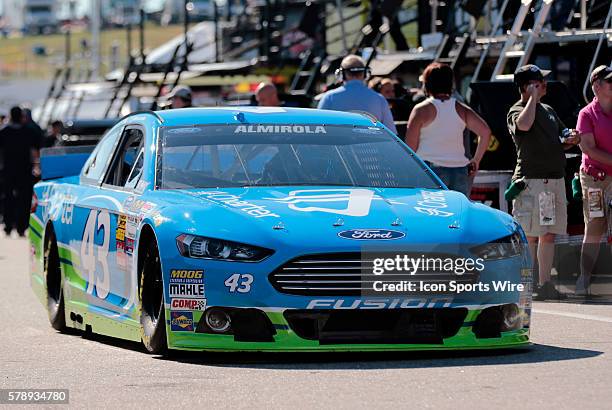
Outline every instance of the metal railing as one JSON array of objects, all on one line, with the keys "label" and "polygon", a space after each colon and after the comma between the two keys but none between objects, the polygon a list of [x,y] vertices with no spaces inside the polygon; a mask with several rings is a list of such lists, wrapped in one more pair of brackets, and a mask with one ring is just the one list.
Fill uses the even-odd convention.
[{"label": "metal railing", "polygon": [[590,77],[599,57],[600,52],[601,52],[604,40],[607,40],[611,22],[612,18],[612,5],[611,5],[608,12],[597,46],[595,51],[594,56],[591,62],[588,73],[585,80],[582,92],[584,100],[588,105],[589,101],[588,95],[588,91],[590,84]]}]

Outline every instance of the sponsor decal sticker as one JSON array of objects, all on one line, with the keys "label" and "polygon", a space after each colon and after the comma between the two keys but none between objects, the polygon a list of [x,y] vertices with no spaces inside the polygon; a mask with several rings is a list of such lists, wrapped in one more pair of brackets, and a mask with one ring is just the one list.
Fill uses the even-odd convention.
[{"label": "sponsor decal sticker", "polygon": [[205,198],[215,202],[221,203],[238,209],[256,218],[271,217],[281,218],[280,216],[273,213],[264,206],[253,204],[243,200],[238,196],[222,191],[201,191],[196,194],[206,197]]},{"label": "sponsor decal sticker", "polygon": [[116,237],[117,242],[118,241],[124,241],[125,239],[126,215],[121,215],[118,217],[116,233]]},{"label": "sponsor decal sticker", "polygon": [[190,332],[194,331],[193,313],[188,311],[174,311],[176,312],[171,312],[171,316],[170,321],[172,331],[188,331]]},{"label": "sponsor decal sticker", "polygon": [[137,216],[129,215],[127,218],[125,227],[125,231],[126,237],[134,239],[136,235],[137,228],[140,222],[140,220]]},{"label": "sponsor decal sticker", "polygon": [[134,239],[132,238],[128,238],[126,237],[124,250],[127,255],[131,255],[133,254],[134,246]]},{"label": "sponsor decal sticker", "polygon": [[182,283],[187,284],[192,283],[199,284],[203,283],[203,270],[193,270],[175,269],[171,269],[169,283]]},{"label": "sponsor decal sticker", "polygon": [[385,309],[408,308],[419,308],[450,307],[453,301],[453,297],[441,297],[437,298],[426,298],[404,299],[399,298],[379,299],[358,299],[354,300],[338,299],[314,299],[309,302],[306,309],[345,309],[349,310],[356,309]]},{"label": "sponsor decal sticker", "polygon": [[[370,211],[372,200],[383,200],[382,196],[376,195],[374,191],[367,189],[319,189],[317,190],[300,190],[290,191],[288,196],[283,198],[266,198],[264,199],[286,204],[290,210],[304,212],[321,212],[359,217],[368,215]],[[403,203],[391,200],[386,201],[395,205],[404,205]]]},{"label": "sponsor decal sticker", "polygon": [[373,134],[378,135],[383,134],[383,130],[375,127],[370,127],[366,128],[354,128],[351,130],[355,133],[366,134]]},{"label": "sponsor decal sticker", "polygon": [[417,204],[419,206],[413,207],[417,212],[432,216],[436,216],[447,217],[454,215],[454,213],[445,210],[443,209],[448,208],[445,195],[443,191],[421,191],[422,200],[418,201]]},{"label": "sponsor decal sticker", "polygon": [[119,268],[120,269],[125,271],[127,269],[128,263],[128,257],[126,253],[125,252],[125,245],[123,241],[116,241],[116,262]]},{"label": "sponsor decal sticker", "polygon": [[124,203],[124,207],[127,211],[135,213],[147,213],[155,208],[155,204],[141,200],[136,200],[133,196],[129,196]]},{"label": "sponsor decal sticker", "polygon": [[62,224],[71,225],[73,220],[74,206],[76,202],[76,196],[73,195],[71,190],[67,188],[66,192],[58,192],[60,190],[51,186],[43,191],[42,197],[39,203],[41,206],[44,217],[52,221],[61,220]]},{"label": "sponsor decal sticker", "polygon": [[161,225],[163,223],[170,221],[170,219],[166,217],[163,216],[160,211],[155,211],[151,216],[152,219],[155,226],[157,227]]},{"label": "sponsor decal sticker", "polygon": [[171,301],[171,310],[181,310],[200,311],[204,311],[207,303],[206,299],[181,298],[173,298]]},{"label": "sponsor decal sticker", "polygon": [[338,233],[338,236],[346,239],[359,240],[393,240],[402,238],[406,235],[402,232],[393,230],[381,229],[353,229],[344,231]]},{"label": "sponsor decal sticker", "polygon": [[234,133],[284,133],[307,134],[312,134],[327,133],[324,126],[318,125],[247,125],[240,125],[235,128]]},{"label": "sponsor decal sticker", "polygon": [[188,284],[180,283],[169,283],[169,294],[171,298],[177,297],[179,298],[186,297],[197,298],[201,299],[205,298],[204,285],[202,284],[186,283]]}]

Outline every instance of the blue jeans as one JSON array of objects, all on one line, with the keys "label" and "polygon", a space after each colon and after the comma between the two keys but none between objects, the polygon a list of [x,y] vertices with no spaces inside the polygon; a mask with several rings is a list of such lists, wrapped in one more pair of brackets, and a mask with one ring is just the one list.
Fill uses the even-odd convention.
[{"label": "blue jeans", "polygon": [[426,163],[450,190],[459,191],[468,197],[471,190],[471,186],[470,179],[468,175],[468,166],[458,167],[446,167],[438,166],[426,161]]}]

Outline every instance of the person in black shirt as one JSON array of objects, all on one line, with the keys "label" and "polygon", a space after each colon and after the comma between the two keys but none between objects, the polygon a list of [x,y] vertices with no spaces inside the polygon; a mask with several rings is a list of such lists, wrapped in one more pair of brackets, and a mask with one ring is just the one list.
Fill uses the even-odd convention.
[{"label": "person in black shirt", "polygon": [[33,127],[26,124],[23,112],[20,107],[13,107],[10,112],[10,122],[0,129],[0,147],[2,152],[4,168],[3,167],[4,191],[3,199],[4,207],[4,231],[8,236],[14,228],[22,238],[28,226],[33,186],[33,172],[40,173],[38,164],[39,158],[38,151],[40,144],[40,135]]}]

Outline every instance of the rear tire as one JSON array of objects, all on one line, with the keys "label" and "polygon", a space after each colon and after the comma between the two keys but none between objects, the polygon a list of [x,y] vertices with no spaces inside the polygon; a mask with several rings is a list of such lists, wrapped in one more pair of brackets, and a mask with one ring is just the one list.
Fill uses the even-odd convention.
[{"label": "rear tire", "polygon": [[64,301],[61,271],[56,236],[51,226],[46,236],[44,252],[44,271],[46,280],[47,300],[47,307],[50,324],[55,329],[59,331],[65,331],[66,327]]},{"label": "rear tire", "polygon": [[156,354],[164,353],[167,349],[165,309],[163,290],[163,282],[158,248],[154,240],[150,245],[144,248],[145,254],[142,259],[142,265],[139,272],[140,278],[140,299],[141,313],[140,317],[142,338],[142,342],[149,353]]}]

